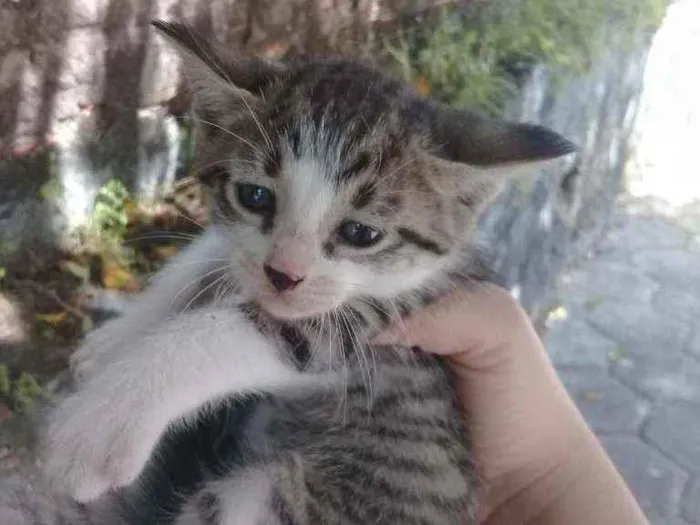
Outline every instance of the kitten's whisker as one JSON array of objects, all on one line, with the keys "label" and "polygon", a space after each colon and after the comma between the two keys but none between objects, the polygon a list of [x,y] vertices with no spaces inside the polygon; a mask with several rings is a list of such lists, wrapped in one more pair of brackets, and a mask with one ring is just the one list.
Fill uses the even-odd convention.
[{"label": "kitten's whisker", "polygon": [[217,278],[213,281],[207,285],[202,288],[194,297],[192,297],[181,311],[180,313],[186,313],[191,305],[202,295],[208,290],[212,288],[228,277],[228,273],[225,273]]},{"label": "kitten's whisker", "polygon": [[230,259],[224,258],[211,258],[213,259],[208,259],[192,261],[174,262],[170,263],[171,266],[176,267],[184,267],[199,264],[203,264],[213,262],[230,262]]},{"label": "kitten's whisker", "polygon": [[233,285],[229,275],[227,275],[227,278],[222,281],[217,287],[217,289],[215,292],[215,297],[213,302],[216,307],[221,306],[224,296],[233,290]]},{"label": "kitten's whisker", "polygon": [[[370,185],[371,189],[376,189],[380,183],[384,183],[391,182],[392,179],[400,174],[402,170],[418,161],[420,157],[412,156],[397,166],[388,173],[377,179]],[[406,192],[399,191],[399,193],[404,193]]]},{"label": "kitten's whisker", "polygon": [[258,118],[253,110],[246,100],[244,95],[238,92],[237,93],[245,106],[254,122],[262,137],[269,149],[269,153],[267,154],[267,158],[271,158],[269,156],[275,149],[271,139],[269,135],[265,130],[261,124]]},{"label": "kitten's whisker", "polygon": [[228,129],[225,128],[215,123],[202,119],[198,117],[193,117],[193,119],[199,122],[213,127],[240,141],[250,147],[259,157],[265,158],[268,156],[254,144],[252,142]]},{"label": "kitten's whisker", "polygon": [[228,270],[228,265],[222,265],[218,267],[211,270],[200,276],[198,276],[189,283],[180,289],[177,293],[173,298],[169,306],[169,309],[172,310],[175,305],[178,301],[182,294],[183,294],[189,289],[200,284],[202,280],[219,272],[224,270]]},{"label": "kitten's whisker", "polygon": [[[353,328],[346,316],[343,307],[337,311],[339,322],[342,322],[349,337],[353,352],[356,356],[356,361],[359,368],[362,381],[367,387],[371,391],[369,376],[369,372],[364,369],[361,357],[361,349],[358,341],[357,341],[353,332]],[[349,403],[346,402],[345,407],[344,417],[347,417],[347,412],[349,408]],[[346,354],[346,350],[343,346],[343,356],[347,359]],[[346,385],[345,398],[347,395],[347,387]]]},{"label": "kitten's whisker", "polygon": [[188,234],[183,232],[165,232],[161,234],[148,234],[124,240],[123,244],[128,245],[137,242],[147,240],[168,239],[179,240],[192,241],[198,239],[199,235],[192,234]]},{"label": "kitten's whisker", "polygon": [[388,305],[394,310],[395,314],[393,322],[399,324],[401,331],[406,331],[406,327],[404,323],[403,318],[404,317],[401,313],[399,309],[396,305],[393,299],[387,299]]},{"label": "kitten's whisker", "polygon": [[[347,309],[346,312],[353,317],[354,324],[353,331],[355,334],[356,348],[359,352],[361,358],[365,363],[367,374],[368,404],[367,407],[368,413],[371,409],[372,401],[374,396],[373,391],[373,372],[376,372],[377,365],[376,361],[376,357],[373,351],[367,334],[360,330],[359,327],[362,326],[362,319],[351,309]],[[372,358],[371,366],[367,354],[368,352]],[[364,343],[360,341],[360,335],[364,339]]]},{"label": "kitten's whisker", "polygon": [[382,313],[391,321],[391,314],[383,306],[379,301],[373,298],[369,297],[367,298],[360,298],[360,300],[364,302],[370,306],[370,308],[376,308]]},{"label": "kitten's whisker", "polygon": [[200,229],[200,230],[204,230],[205,228],[206,227],[191,217],[184,213],[176,206],[172,207],[177,214],[177,215],[182,218],[189,222]]},{"label": "kitten's whisker", "polygon": [[241,88],[238,88],[226,71],[213,59],[199,43],[199,41],[195,36],[191,34],[193,42],[195,42],[200,51],[208,61],[211,68],[212,66],[227,83],[217,78],[217,81],[225,88],[238,96],[241,100],[250,114],[267,145],[272,150],[273,146],[268,134],[264,130],[252,109],[241,92]]},{"label": "kitten's whisker", "polygon": [[239,164],[243,165],[250,166],[257,168],[259,167],[259,163],[254,161],[238,158],[226,158],[215,161],[210,162],[204,165],[196,167],[195,172],[196,175],[199,175],[203,172],[212,167],[220,164],[233,165]]},{"label": "kitten's whisker", "polygon": [[347,392],[348,386],[349,370],[345,353],[344,343],[338,317],[333,313],[329,313],[329,320],[331,321],[331,325],[334,329],[337,342],[332,344],[331,349],[331,355],[335,357],[333,350],[339,350],[340,364],[343,379],[342,384],[343,391],[341,396],[339,396],[339,403],[338,408],[343,412],[343,420],[345,420],[347,413]]}]

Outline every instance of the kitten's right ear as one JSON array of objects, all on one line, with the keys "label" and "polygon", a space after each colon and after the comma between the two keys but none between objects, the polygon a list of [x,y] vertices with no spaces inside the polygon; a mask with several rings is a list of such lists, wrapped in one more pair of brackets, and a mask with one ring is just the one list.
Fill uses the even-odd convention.
[{"label": "kitten's right ear", "polygon": [[495,195],[502,181],[507,178],[534,173],[537,168],[547,168],[565,160],[569,162],[575,161],[577,154],[576,146],[558,133],[541,125],[512,122],[496,119],[489,119],[473,113],[448,107],[441,104],[426,106],[425,118],[427,133],[432,144],[433,161],[439,172],[438,184],[445,192],[455,195],[469,196],[468,200],[482,205]]},{"label": "kitten's right ear", "polygon": [[208,134],[220,132],[228,127],[244,112],[254,112],[261,102],[264,93],[286,70],[282,64],[265,60],[233,50],[198,34],[194,29],[184,24],[159,21],[151,21],[152,25],[175,46],[182,58],[185,71],[193,97],[193,110],[200,119],[211,123],[201,128]]}]

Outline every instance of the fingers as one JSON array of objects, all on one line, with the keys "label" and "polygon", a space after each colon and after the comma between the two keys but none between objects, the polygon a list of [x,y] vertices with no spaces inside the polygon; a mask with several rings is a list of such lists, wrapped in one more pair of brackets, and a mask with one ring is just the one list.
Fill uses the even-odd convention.
[{"label": "fingers", "polygon": [[511,338],[514,332],[530,324],[528,318],[515,299],[505,290],[494,285],[484,285],[467,290],[462,290],[450,294],[416,315],[390,327],[374,340],[374,344],[396,344],[404,346],[419,346],[427,351],[443,355],[451,355],[468,351],[472,348],[486,345],[495,346]]}]

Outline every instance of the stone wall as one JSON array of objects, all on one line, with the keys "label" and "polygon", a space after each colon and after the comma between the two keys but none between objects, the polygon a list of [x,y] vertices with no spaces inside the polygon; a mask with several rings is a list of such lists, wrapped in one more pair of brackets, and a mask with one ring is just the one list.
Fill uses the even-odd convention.
[{"label": "stone wall", "polygon": [[[438,4],[443,0],[0,0],[0,243],[15,245],[33,236],[53,242],[84,221],[98,187],[117,175],[140,197],[152,197],[158,185],[174,180],[180,145],[177,123],[168,115],[181,109],[177,107],[182,86],[178,59],[161,38],[156,38],[148,23],[151,19],[184,20],[202,32],[266,55],[301,52],[318,52],[365,44],[372,34],[368,28]],[[36,196],[51,178],[52,202],[46,203]]]},{"label": "stone wall", "polygon": [[0,147],[22,146],[50,139],[55,122],[77,117],[82,111],[98,103],[108,109],[106,118],[119,118],[140,108],[160,104],[173,96],[179,84],[179,67],[176,59],[153,34],[148,25],[150,19],[186,20],[204,34],[212,34],[225,41],[237,43],[260,52],[277,54],[290,50],[318,52],[337,47],[341,40],[365,38],[368,24],[392,19],[403,13],[413,12],[440,3],[434,0],[22,0],[0,0]]},{"label": "stone wall", "polygon": [[562,133],[581,147],[578,162],[559,172],[543,172],[528,181],[514,181],[508,185],[483,219],[481,229],[483,240],[493,253],[493,263],[512,291],[536,319],[548,308],[548,294],[564,266],[587,256],[605,232],[623,182],[623,175],[629,154],[630,142],[642,92],[646,61],[653,34],[641,31],[634,39],[634,45],[620,43],[612,34],[605,53],[587,74],[572,78],[562,78],[560,74],[542,67],[536,68],[508,112],[510,118],[544,124]]}]

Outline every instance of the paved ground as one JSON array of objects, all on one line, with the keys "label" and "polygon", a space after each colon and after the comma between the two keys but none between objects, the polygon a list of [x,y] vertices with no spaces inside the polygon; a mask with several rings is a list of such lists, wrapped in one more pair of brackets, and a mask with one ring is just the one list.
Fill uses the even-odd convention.
[{"label": "paved ground", "polygon": [[658,201],[630,199],[619,209],[614,228],[593,258],[564,277],[559,294],[562,306],[551,314],[546,343],[567,387],[642,504],[653,525],[677,525],[700,524],[700,213],[688,210],[673,218],[659,210]]}]

